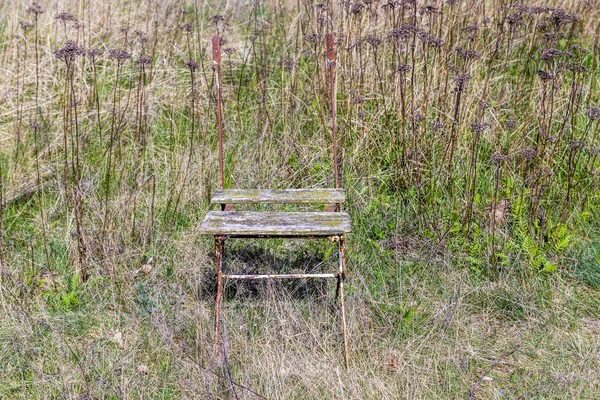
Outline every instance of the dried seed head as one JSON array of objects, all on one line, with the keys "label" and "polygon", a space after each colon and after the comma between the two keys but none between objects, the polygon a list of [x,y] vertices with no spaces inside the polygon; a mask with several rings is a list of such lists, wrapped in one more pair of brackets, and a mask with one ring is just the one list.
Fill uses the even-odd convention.
[{"label": "dried seed head", "polygon": [[237,51],[235,50],[237,49],[229,47],[224,49],[223,48],[223,52],[228,56],[229,56]]},{"label": "dried seed head", "polygon": [[376,49],[381,43],[381,40],[375,36],[371,35],[372,36],[368,36],[365,40],[370,46]]},{"label": "dried seed head", "polygon": [[182,26],[182,30],[185,32],[192,32],[193,28],[191,24],[187,23]]},{"label": "dried seed head", "polygon": [[138,42],[142,44],[148,42],[149,38],[148,40],[147,34],[144,31],[136,30],[135,31],[135,32]]},{"label": "dried seed head", "polygon": [[190,60],[186,61],[185,60],[184,64],[190,71],[194,71],[198,68],[199,64],[197,62]]},{"label": "dried seed head", "polygon": [[351,8],[351,13],[354,15],[356,15],[363,11],[364,5],[360,3],[354,3]]},{"label": "dried seed head", "polygon": [[29,125],[29,126],[31,130],[36,131],[40,129],[41,127],[41,125],[35,121]]},{"label": "dried seed head", "polygon": [[72,40],[68,40],[62,48],[58,49],[53,52],[56,58],[60,59],[64,59],[66,61],[71,61],[77,56],[85,54],[85,49],[79,46],[76,42]]},{"label": "dried seed head", "polygon": [[21,29],[25,32],[34,26],[30,23],[25,21],[20,21],[19,24]]},{"label": "dried seed head", "polygon": [[493,164],[500,165],[505,162],[508,158],[507,156],[496,152],[491,155],[490,158]]},{"label": "dried seed head", "polygon": [[62,13],[57,14],[55,18],[63,23],[65,23],[70,21],[74,21],[75,19],[73,15],[69,13],[64,12],[60,12]]},{"label": "dried seed head", "polygon": [[399,74],[404,75],[411,71],[411,66],[408,64],[401,64],[396,68],[396,72],[401,73]]},{"label": "dried seed head", "polygon": [[143,67],[149,66],[151,64],[152,60],[150,57],[146,57],[142,56],[143,57],[139,57],[137,61],[135,62],[139,65]]},{"label": "dried seed head", "polygon": [[573,150],[577,150],[582,149],[585,145],[586,144],[582,141],[569,141],[567,145],[568,148]]},{"label": "dried seed head", "polygon": [[585,73],[587,72],[587,68],[583,65],[571,63],[565,65],[566,69],[574,73],[575,74],[580,74]]},{"label": "dried seed head", "polygon": [[486,122],[472,122],[470,125],[471,128],[473,132],[479,134],[485,131],[489,126],[490,125]]},{"label": "dried seed head", "polygon": [[121,63],[130,58],[131,58],[131,54],[127,51],[122,49],[112,49],[114,50],[109,50],[109,58],[117,60],[118,63]]},{"label": "dried seed head", "polygon": [[537,150],[533,147],[527,147],[523,149],[522,149],[520,153],[521,157],[529,161],[533,159],[537,156]]},{"label": "dried seed head", "polygon": [[545,61],[552,61],[556,58],[563,56],[565,53],[555,48],[550,48],[552,49],[543,49],[540,58]]},{"label": "dried seed head", "polygon": [[480,55],[475,51],[470,49],[465,49],[461,47],[456,47],[455,50],[460,58],[464,59],[465,60],[470,60],[479,59]]},{"label": "dried seed head", "polygon": [[442,39],[438,37],[430,36],[428,43],[432,48],[438,49],[442,47],[444,43],[443,39]]},{"label": "dried seed head", "polygon": [[404,27],[397,28],[393,28],[388,35],[388,39],[393,40],[404,40],[409,38],[411,34],[410,30],[403,26]]},{"label": "dried seed head", "polygon": [[33,2],[31,6],[27,8],[27,12],[34,15],[36,18],[37,20],[37,16],[45,12],[44,11],[37,3],[38,2]]},{"label": "dried seed head", "polygon": [[431,5],[427,5],[423,7],[421,7],[421,13],[428,15],[431,15],[441,13],[435,6]]},{"label": "dried seed head", "polygon": [[355,104],[360,104],[364,103],[365,99],[365,97],[361,95],[358,95],[354,97],[353,102]]},{"label": "dried seed head", "polygon": [[515,129],[517,125],[515,120],[513,119],[507,119],[505,123],[505,128],[511,130]]},{"label": "dried seed head", "polygon": [[419,123],[425,120],[425,116],[419,112],[418,112],[413,115],[413,117],[414,121],[418,123]]},{"label": "dried seed head", "polygon": [[550,16],[551,21],[555,24],[556,28],[571,22],[575,22],[579,20],[579,17],[575,15],[567,13],[564,9],[553,9]]},{"label": "dried seed head", "polygon": [[441,130],[445,128],[445,125],[442,123],[436,120],[431,122],[431,128],[434,133]]},{"label": "dried seed head", "polygon": [[93,49],[88,49],[86,53],[87,56],[94,60],[98,57],[102,55],[105,52],[101,49],[95,48]]},{"label": "dried seed head", "polygon": [[537,74],[543,82],[544,81],[550,81],[555,79],[554,75],[548,73],[544,71],[539,70],[538,69]]},{"label": "dried seed head", "polygon": [[316,45],[316,44],[321,43],[322,39],[322,35],[316,33],[312,33],[304,38],[306,41]]},{"label": "dried seed head", "polygon": [[596,120],[600,119],[600,108],[596,107],[590,107],[588,110],[587,115],[590,120]]},{"label": "dried seed head", "polygon": [[225,20],[224,16],[220,14],[213,15],[215,16],[210,17],[209,21],[214,23],[216,24]]},{"label": "dried seed head", "polygon": [[468,83],[471,79],[471,75],[464,73],[463,73],[454,78],[454,82],[455,82],[457,86],[452,90],[455,92],[460,92],[464,89],[468,87]]}]

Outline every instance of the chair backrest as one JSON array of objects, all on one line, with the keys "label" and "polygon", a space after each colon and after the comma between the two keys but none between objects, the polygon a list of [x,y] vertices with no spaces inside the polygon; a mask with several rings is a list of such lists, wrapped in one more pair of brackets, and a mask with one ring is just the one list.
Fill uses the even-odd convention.
[{"label": "chair backrest", "polygon": [[[325,36],[327,63],[327,68],[329,77],[331,110],[331,116],[332,146],[335,189],[339,189],[339,174],[337,148],[336,115],[336,93],[335,54],[334,35],[330,33]],[[220,67],[221,61],[220,36],[217,35],[212,38],[212,45],[213,61],[216,75],[217,103],[218,146],[219,158],[219,188],[224,190],[224,172],[223,141],[222,91]]]}]

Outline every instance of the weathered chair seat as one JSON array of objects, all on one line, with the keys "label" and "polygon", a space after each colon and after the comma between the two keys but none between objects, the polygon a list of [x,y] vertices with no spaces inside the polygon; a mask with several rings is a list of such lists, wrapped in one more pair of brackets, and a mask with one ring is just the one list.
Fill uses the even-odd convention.
[{"label": "weathered chair seat", "polygon": [[234,189],[216,190],[211,199],[211,204],[257,204],[261,203],[282,204],[310,204],[319,203],[324,204],[343,203],[345,200],[345,195],[343,189],[328,189],[314,188],[312,189],[288,189],[282,190],[260,189]]},{"label": "weathered chair seat", "polygon": [[200,234],[221,235],[233,237],[266,237],[327,236],[340,235],[351,231],[351,223],[349,215],[343,212],[263,212],[241,211],[209,211],[200,226]]}]

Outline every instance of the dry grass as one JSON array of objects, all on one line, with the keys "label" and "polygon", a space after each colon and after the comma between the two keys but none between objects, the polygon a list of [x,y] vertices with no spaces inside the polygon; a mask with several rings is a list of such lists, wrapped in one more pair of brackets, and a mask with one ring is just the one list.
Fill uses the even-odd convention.
[{"label": "dry grass", "polygon": [[[13,1],[0,2],[0,163],[4,186],[0,272],[0,398],[103,398],[300,399],[597,398],[600,391],[599,216],[597,124],[589,113],[597,104],[597,3],[572,1],[528,4],[560,7],[583,18],[547,28],[559,36],[554,46],[566,50],[567,43],[584,45],[588,51],[571,63],[588,69],[578,76],[538,59],[548,41],[533,28],[544,20],[527,10],[517,28],[497,34],[496,20],[518,14],[519,6],[502,9],[503,1],[435,3],[437,13],[431,14],[418,2],[417,25],[444,41],[440,49],[410,46],[412,33],[396,48],[392,30],[411,22],[414,10],[411,1],[393,11],[378,0],[361,7],[328,2],[327,9],[311,2],[103,1],[42,2],[37,26],[39,63],[35,62],[35,26],[22,30],[20,21],[34,22],[24,3]],[[329,30],[328,17],[338,38],[338,109],[343,181],[355,230],[348,240],[349,265],[348,296],[351,367],[344,369],[339,315],[332,284],[319,282],[242,284],[227,283],[222,354],[213,358],[213,265],[210,238],[199,237],[196,226],[208,208],[207,200],[217,180],[213,74],[210,62],[210,37],[218,32],[235,52],[223,55],[227,187],[324,187],[333,184],[322,35]],[[229,241],[228,268],[235,270],[327,268],[333,264],[331,243],[272,240],[267,242]],[[88,57],[74,57],[72,92],[64,61],[53,54],[66,43],[63,25],[54,17],[67,11],[84,24],[77,30],[67,21],[67,35],[81,46],[105,50],[95,63]],[[108,54],[118,48],[131,52],[116,80],[119,63]],[[455,47],[476,50],[478,59],[461,59]],[[152,58],[141,86],[139,56]],[[543,83],[536,70],[556,74],[554,83]],[[192,88],[187,60],[199,62]],[[462,74],[472,75],[459,98]],[[532,146],[539,154],[530,160],[522,154]]]}]

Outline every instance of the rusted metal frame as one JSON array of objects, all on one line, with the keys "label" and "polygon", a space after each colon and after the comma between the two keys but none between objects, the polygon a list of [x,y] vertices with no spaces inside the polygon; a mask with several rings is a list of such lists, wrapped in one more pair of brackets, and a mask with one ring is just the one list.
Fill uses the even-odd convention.
[{"label": "rusted metal frame", "polygon": [[221,304],[223,293],[223,281],[224,277],[223,272],[224,250],[225,241],[228,237],[224,236],[215,236],[215,253],[216,267],[217,289],[215,304],[215,341],[214,354],[216,358],[219,353],[220,340],[220,324]]},{"label": "rusted metal frame", "polygon": [[338,285],[336,291],[336,298],[339,294],[340,299],[342,314],[342,322],[344,345],[344,354],[345,362],[347,369],[349,366],[349,360],[348,337],[347,329],[346,312],[344,292],[344,282],[346,274],[345,259],[345,249],[344,236],[340,235],[337,240],[338,244],[339,264],[339,271],[337,275],[338,279]]},{"label": "rusted metal frame", "polygon": [[319,274],[317,273],[315,274],[275,274],[253,275],[232,274],[222,275],[226,279],[237,279],[248,280],[271,279],[296,279],[319,278],[338,278],[339,273],[323,273]]},{"label": "rusted metal frame", "polygon": [[[330,33],[326,35],[327,66],[329,73],[330,98],[331,102],[331,120],[332,130],[333,152],[333,159],[335,182],[335,188],[339,189],[339,173],[337,149],[337,136],[336,121],[337,113],[336,88],[335,83],[336,79],[335,70],[335,58],[334,35]],[[335,211],[340,211],[340,203],[335,203]]]},{"label": "rusted metal frame", "polygon": [[213,59],[216,77],[217,105],[218,142],[219,162],[219,169],[220,173],[219,180],[219,188],[224,189],[224,177],[223,142],[222,111],[222,93],[221,82],[220,65],[221,61],[220,40],[221,40],[219,35],[212,37],[212,45]]}]

